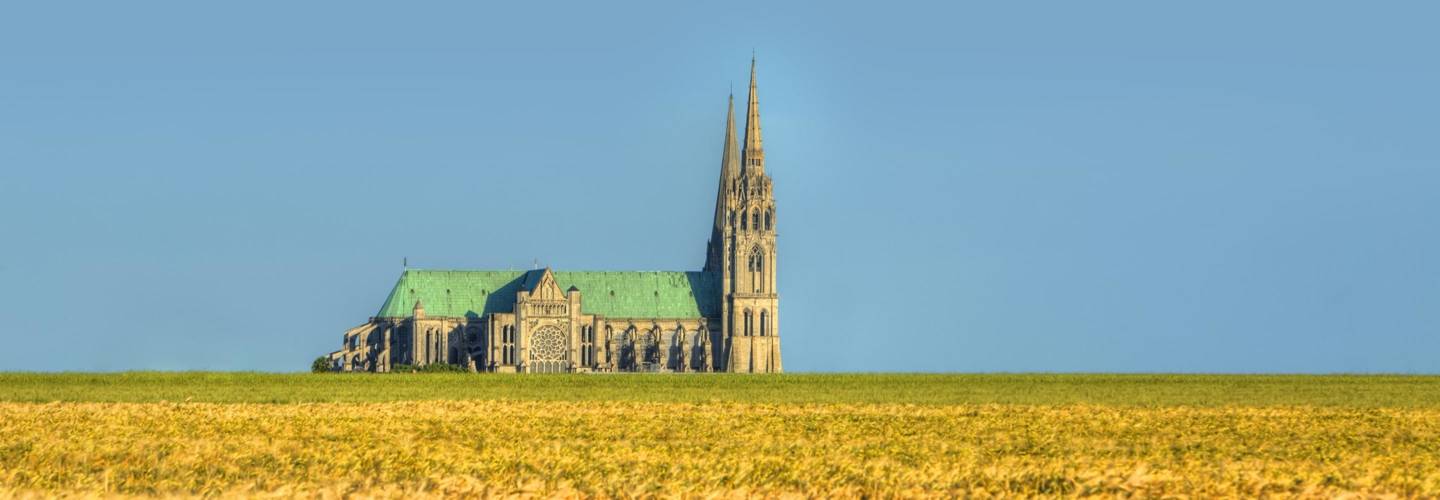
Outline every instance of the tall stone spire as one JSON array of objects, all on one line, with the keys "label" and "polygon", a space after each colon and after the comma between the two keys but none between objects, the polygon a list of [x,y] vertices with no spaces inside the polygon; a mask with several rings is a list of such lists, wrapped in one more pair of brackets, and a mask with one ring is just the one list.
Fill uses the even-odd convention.
[{"label": "tall stone spire", "polygon": [[764,154],[762,145],[756,77],[756,68],[755,59],[752,54],[752,65],[747,110],[746,127],[743,168],[746,174],[764,174]]},{"label": "tall stone spire", "polygon": [[740,159],[740,154],[734,134],[735,127],[733,93],[729,96],[729,101],[723,147],[721,172],[717,194],[714,225],[717,230],[722,230],[726,222],[727,207],[726,202],[729,185],[739,170],[738,163]]}]

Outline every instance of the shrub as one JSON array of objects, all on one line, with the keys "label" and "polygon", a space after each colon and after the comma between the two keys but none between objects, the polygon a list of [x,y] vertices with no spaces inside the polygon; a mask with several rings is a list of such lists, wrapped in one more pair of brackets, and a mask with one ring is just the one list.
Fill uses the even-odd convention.
[{"label": "shrub", "polygon": [[468,372],[465,368],[457,365],[442,363],[434,363],[426,365],[420,366],[415,366],[407,364],[392,364],[390,370],[391,373],[445,373]]},{"label": "shrub", "polygon": [[322,373],[331,371],[331,366],[328,357],[322,356],[317,358],[312,362],[311,369],[312,373]]}]

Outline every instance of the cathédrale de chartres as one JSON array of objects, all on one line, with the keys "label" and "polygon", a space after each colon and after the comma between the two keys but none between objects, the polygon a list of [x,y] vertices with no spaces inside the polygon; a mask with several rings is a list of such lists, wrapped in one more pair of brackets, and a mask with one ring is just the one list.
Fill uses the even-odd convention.
[{"label": "cath\u00e9drale de chartres", "polygon": [[762,141],[754,62],[752,58],[742,151],[736,141],[733,94],[727,115],[713,222],[704,267],[701,271],[555,271],[548,268],[525,271],[405,269],[375,317],[345,332],[341,349],[328,355],[331,370],[384,372],[444,363],[479,372],[518,373],[615,372],[716,372],[777,373],[782,371],[778,320],[776,212],[771,179],[767,174]]}]

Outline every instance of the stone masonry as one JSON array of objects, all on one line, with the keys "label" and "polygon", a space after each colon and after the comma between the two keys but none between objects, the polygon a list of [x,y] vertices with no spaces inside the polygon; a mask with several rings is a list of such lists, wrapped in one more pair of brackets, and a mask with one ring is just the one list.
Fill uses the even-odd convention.
[{"label": "stone masonry", "polygon": [[422,366],[444,362],[478,372],[513,373],[623,372],[715,372],[778,373],[782,371],[778,314],[776,225],[777,217],[771,178],[766,174],[754,63],[753,59],[742,149],[736,140],[733,94],[729,101],[713,224],[703,270],[696,272],[567,272],[546,269],[526,271],[448,270],[406,269],[376,316],[344,333],[341,349],[328,355],[333,370],[387,372],[399,365]]}]

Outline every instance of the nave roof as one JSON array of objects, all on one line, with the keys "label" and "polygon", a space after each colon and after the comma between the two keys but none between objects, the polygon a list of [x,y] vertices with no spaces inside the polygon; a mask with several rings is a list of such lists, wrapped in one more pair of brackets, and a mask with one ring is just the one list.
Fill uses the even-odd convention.
[{"label": "nave roof", "polygon": [[[655,271],[551,271],[562,290],[574,287],[581,291],[581,312],[615,318],[693,318],[719,316],[719,284],[714,275],[700,272]],[[375,317],[409,317],[417,300],[423,302],[428,317],[477,317],[496,312],[513,312],[516,293],[523,286],[531,289],[545,271],[437,270],[406,269]]]}]

